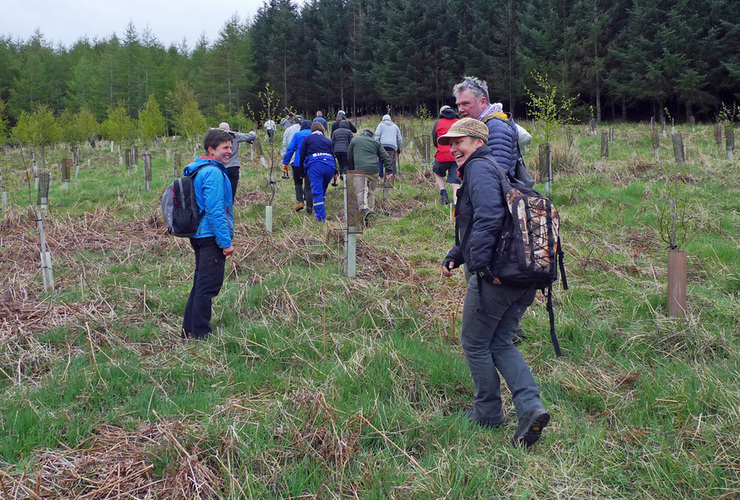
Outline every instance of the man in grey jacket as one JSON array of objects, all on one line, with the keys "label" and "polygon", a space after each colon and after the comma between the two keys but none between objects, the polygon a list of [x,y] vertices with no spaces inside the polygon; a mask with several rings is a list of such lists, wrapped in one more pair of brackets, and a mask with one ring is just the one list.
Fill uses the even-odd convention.
[{"label": "man in grey jacket", "polygon": [[389,177],[395,176],[397,172],[397,158],[401,155],[402,141],[402,137],[399,127],[391,121],[391,116],[387,114],[383,116],[381,123],[376,128],[374,136],[375,140],[380,142],[391,158],[392,168],[392,172],[384,174],[383,168],[380,168],[379,177],[383,178],[384,176]]},{"label": "man in grey jacket", "polygon": [[237,186],[240,176],[239,169],[240,171],[239,144],[243,142],[253,143],[257,133],[253,130],[247,134],[231,131],[230,126],[227,122],[222,122],[219,126],[219,128],[228,132],[232,138],[232,153],[230,158],[225,164],[227,175],[231,183],[232,195],[232,200],[235,200]]}]

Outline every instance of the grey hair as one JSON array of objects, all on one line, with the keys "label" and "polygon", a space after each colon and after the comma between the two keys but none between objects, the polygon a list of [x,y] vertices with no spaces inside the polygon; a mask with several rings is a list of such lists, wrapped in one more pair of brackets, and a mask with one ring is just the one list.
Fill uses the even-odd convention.
[{"label": "grey hair", "polygon": [[456,99],[459,93],[466,89],[470,89],[471,93],[477,98],[480,99],[484,97],[488,100],[489,98],[487,83],[485,81],[472,76],[465,76],[462,82],[457,84],[453,88],[453,95]]}]

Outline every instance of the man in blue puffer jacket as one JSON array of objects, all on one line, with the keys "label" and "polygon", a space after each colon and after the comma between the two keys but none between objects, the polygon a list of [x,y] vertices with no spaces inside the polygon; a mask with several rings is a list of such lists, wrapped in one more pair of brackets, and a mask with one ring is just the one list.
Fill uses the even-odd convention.
[{"label": "man in blue puffer jacket", "polygon": [[461,118],[474,118],[485,123],[489,131],[488,146],[491,150],[498,164],[509,172],[512,176],[516,178],[516,167],[518,156],[517,142],[519,137],[515,122],[508,113],[503,112],[501,103],[489,103],[488,88],[486,82],[474,77],[464,77],[464,81],[454,86],[453,91]]},{"label": "man in blue puffer jacket", "polygon": [[193,179],[193,183],[197,205],[203,213],[197,232],[189,241],[195,253],[196,266],[191,290],[186,307],[181,332],[182,338],[206,338],[212,331],[210,323],[212,300],[219,292],[223,283],[226,257],[234,253],[232,241],[234,229],[232,188],[224,165],[232,154],[232,137],[227,131],[219,129],[210,129],[204,136],[204,147],[208,156],[201,157],[184,168],[183,175],[190,175],[197,172]]}]

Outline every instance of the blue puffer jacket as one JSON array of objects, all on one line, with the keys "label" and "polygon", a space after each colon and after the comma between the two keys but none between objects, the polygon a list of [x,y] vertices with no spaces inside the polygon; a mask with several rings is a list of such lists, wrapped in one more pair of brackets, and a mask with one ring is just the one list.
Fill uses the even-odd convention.
[{"label": "blue puffer jacket", "polygon": [[294,134],[283,158],[283,164],[292,164],[297,167],[301,162],[299,157],[302,144],[306,137],[311,134],[311,122],[305,119],[301,124],[301,129]]},{"label": "blue puffer jacket", "polygon": [[483,120],[488,128],[489,132],[489,136],[488,145],[491,149],[493,155],[499,165],[505,169],[514,177],[518,158],[517,142],[518,138],[518,133],[513,120],[508,113],[497,113],[488,117]]},{"label": "blue puffer jacket", "polygon": [[189,175],[196,171],[198,172],[193,181],[196,199],[199,208],[206,211],[193,238],[215,237],[217,245],[221,248],[229,248],[232,244],[234,223],[233,214],[233,204],[231,186],[224,164],[208,157],[203,157],[186,166],[183,170],[183,175]]},{"label": "blue puffer jacket", "polygon": [[500,178],[495,169],[500,168],[496,165],[490,147],[484,146],[474,152],[458,170],[463,181],[457,193],[458,199],[455,210],[456,216],[456,244],[448,253],[447,258],[452,259],[457,267],[465,263],[470,272],[482,271],[491,266],[494,253],[506,215]]}]

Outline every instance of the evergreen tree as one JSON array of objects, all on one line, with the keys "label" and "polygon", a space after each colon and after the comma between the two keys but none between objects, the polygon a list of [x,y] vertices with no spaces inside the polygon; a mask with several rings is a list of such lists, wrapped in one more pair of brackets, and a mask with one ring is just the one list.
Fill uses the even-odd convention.
[{"label": "evergreen tree", "polygon": [[172,126],[175,132],[185,136],[192,142],[196,135],[204,132],[206,128],[206,121],[198,106],[195,94],[184,81],[178,81],[174,90],[168,94],[168,107],[172,116],[173,121]]},{"label": "evergreen tree", "polygon": [[165,135],[165,119],[161,112],[155,96],[152,93],[144,106],[139,110],[138,119],[138,129],[139,137],[148,144],[156,138]]},{"label": "evergreen tree", "polygon": [[225,103],[228,114],[223,116],[235,115],[246,101],[248,92],[252,89],[256,78],[254,74],[254,57],[252,51],[251,43],[246,26],[240,22],[238,16],[234,15],[229,19],[221,30],[219,36],[212,49],[208,61],[209,72],[215,76],[216,98],[216,103]]},{"label": "evergreen tree", "polygon": [[93,142],[97,133],[99,126],[92,112],[86,107],[82,107],[75,116],[75,126],[79,135],[81,142],[86,141]]},{"label": "evergreen tree", "polygon": [[7,113],[6,111],[7,107],[6,102],[0,99],[0,144],[5,144],[8,139],[8,134],[9,130]]},{"label": "evergreen tree", "polygon": [[9,92],[10,96],[8,103],[8,107],[12,116],[19,116],[22,111],[33,111],[37,109],[39,103],[51,101],[53,95],[51,83],[52,79],[47,70],[47,63],[53,56],[52,50],[46,43],[43,37],[37,30],[27,44],[23,45],[18,55],[17,73]]},{"label": "evergreen tree", "polygon": [[305,48],[300,46],[298,28],[298,13],[294,4],[289,0],[269,0],[259,9],[249,32],[255,56],[255,67],[259,68],[259,79],[256,84],[256,88],[262,88],[268,81],[286,107],[296,106],[295,98],[300,92],[301,81],[298,72],[299,61],[303,57]]},{"label": "evergreen tree", "polygon": [[114,107],[110,107],[107,112],[107,119],[101,124],[100,131],[102,136],[107,139],[111,140],[120,145],[129,145],[132,143],[136,133],[136,127],[132,119],[127,115],[126,104],[123,100],[119,100]]},{"label": "evergreen tree", "polygon": [[142,69],[143,57],[143,51],[138,34],[133,22],[129,22],[126,29],[124,37],[121,56],[124,75],[125,73],[123,96],[127,104],[127,111],[130,115],[142,105],[148,94],[144,93],[145,81]]},{"label": "evergreen tree", "polygon": [[605,78],[609,42],[614,38],[615,34],[621,27],[624,18],[623,13],[626,8],[626,0],[577,0],[573,7],[573,15],[576,19],[574,27],[575,35],[573,50],[574,62],[573,66],[575,78],[573,82],[574,90],[579,92],[583,98],[588,96],[589,102],[595,109],[595,118],[599,123],[602,119],[602,96],[604,92]]}]

